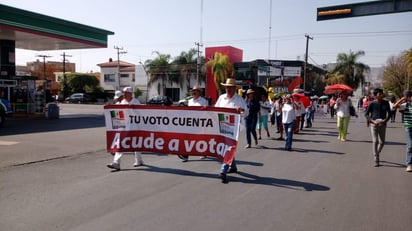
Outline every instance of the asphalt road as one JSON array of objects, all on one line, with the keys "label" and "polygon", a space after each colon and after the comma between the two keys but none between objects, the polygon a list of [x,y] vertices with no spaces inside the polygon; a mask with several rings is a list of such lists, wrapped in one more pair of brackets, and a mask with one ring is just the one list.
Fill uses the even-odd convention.
[{"label": "asphalt road", "polygon": [[387,132],[387,142],[382,154],[383,167],[373,167],[369,129],[361,122],[351,121],[347,143],[336,140],[335,120],[316,117],[313,127],[294,136],[293,152],[283,151],[283,141],[274,140],[277,135],[272,128],[272,138],[263,137],[258,146],[243,150],[245,135],[241,134],[237,156],[239,173],[230,175],[228,184],[222,184],[218,178],[220,163],[210,158],[203,160],[192,156],[189,162],[183,163],[176,156],[151,153],[142,153],[146,166],[134,168],[132,155],[125,155],[122,164],[123,171],[112,172],[104,166],[112,160],[112,156],[105,152],[105,131],[101,105],[61,105],[61,118],[57,120],[33,119],[11,119],[0,132],[0,230],[14,231],[29,230],[33,231],[56,230],[154,230],[158,231],[191,230],[271,230],[335,230],[391,230],[410,231],[412,226],[412,174],[405,172],[404,161],[405,157],[404,132],[400,123],[390,123]]}]

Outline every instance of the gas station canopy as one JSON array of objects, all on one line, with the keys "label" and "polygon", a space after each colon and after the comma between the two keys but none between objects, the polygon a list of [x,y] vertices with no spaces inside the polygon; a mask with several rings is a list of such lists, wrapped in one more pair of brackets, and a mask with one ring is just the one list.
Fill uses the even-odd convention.
[{"label": "gas station canopy", "polygon": [[75,49],[98,48],[107,48],[108,35],[114,35],[114,32],[109,31],[69,21],[36,13],[15,8],[0,4],[0,40],[11,40],[15,41],[15,48],[40,51],[43,50],[56,50]]}]

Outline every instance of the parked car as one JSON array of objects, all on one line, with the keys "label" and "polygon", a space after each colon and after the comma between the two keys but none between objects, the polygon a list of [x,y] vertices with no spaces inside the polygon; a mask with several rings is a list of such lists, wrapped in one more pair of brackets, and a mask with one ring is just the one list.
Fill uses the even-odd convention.
[{"label": "parked car", "polygon": [[172,99],[168,96],[156,96],[148,100],[147,104],[150,105],[162,105],[169,106],[173,104],[173,103]]},{"label": "parked car", "polygon": [[85,103],[92,102],[92,97],[84,93],[74,93],[65,99],[66,102],[73,103]]},{"label": "parked car", "polygon": [[8,100],[4,99],[0,99],[0,127],[4,124],[5,120],[5,117],[12,114],[13,112],[11,106],[11,105]]},{"label": "parked car", "polygon": [[193,98],[192,96],[189,96],[185,97],[185,98],[178,101],[178,105],[181,106],[188,106],[188,101]]}]

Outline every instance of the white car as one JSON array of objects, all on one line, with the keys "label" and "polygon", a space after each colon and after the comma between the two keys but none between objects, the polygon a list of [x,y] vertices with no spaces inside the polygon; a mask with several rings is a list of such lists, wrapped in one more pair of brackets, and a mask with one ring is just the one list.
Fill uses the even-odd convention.
[{"label": "white car", "polygon": [[178,105],[181,106],[188,106],[188,101],[194,97],[191,96],[187,96],[189,97],[185,97],[185,98],[178,101]]}]

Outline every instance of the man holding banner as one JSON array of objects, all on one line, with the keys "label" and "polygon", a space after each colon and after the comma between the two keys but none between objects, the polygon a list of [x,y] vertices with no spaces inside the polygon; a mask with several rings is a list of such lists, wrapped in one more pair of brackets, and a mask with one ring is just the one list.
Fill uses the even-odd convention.
[{"label": "man holding banner", "polygon": [[[131,87],[125,87],[123,90],[123,95],[124,99],[120,102],[120,104],[133,105],[139,105],[140,101],[136,98],[134,97],[133,93],[133,88]],[[107,165],[107,167],[115,170],[116,171],[120,171],[120,161],[123,154],[122,152],[116,152],[114,156],[113,162]],[[143,164],[141,153],[134,151],[135,159],[134,167],[142,166]]]},{"label": "man holding banner", "polygon": [[[201,95],[201,90],[198,86],[194,86],[191,90],[192,98],[188,102],[188,106],[204,106],[204,107],[208,106],[208,101],[204,98]],[[187,162],[189,158],[189,155],[178,155],[178,156],[183,162]],[[201,157],[205,157],[207,156],[203,156]]]},{"label": "man holding banner", "polygon": [[[233,108],[237,110],[237,112],[242,113],[244,117],[248,115],[249,112],[247,106],[246,101],[240,96],[236,92],[236,81],[232,78],[228,78],[225,83],[221,83],[225,88],[226,93],[221,95],[216,102],[215,107]],[[224,161],[221,167],[220,177],[221,177],[223,183],[228,183],[227,177],[227,173],[233,173],[237,172],[237,168],[234,156],[232,160],[228,162]],[[236,129],[239,129],[240,125],[239,127]]]}]

